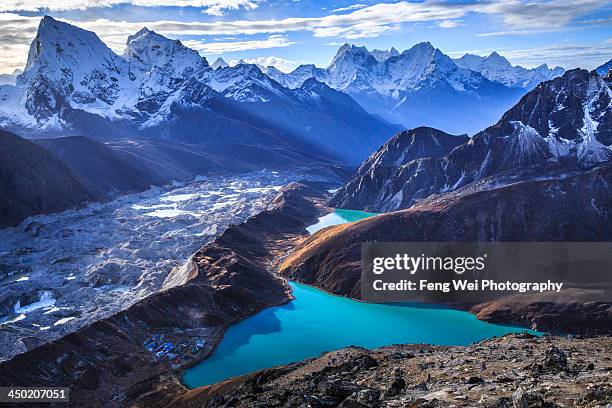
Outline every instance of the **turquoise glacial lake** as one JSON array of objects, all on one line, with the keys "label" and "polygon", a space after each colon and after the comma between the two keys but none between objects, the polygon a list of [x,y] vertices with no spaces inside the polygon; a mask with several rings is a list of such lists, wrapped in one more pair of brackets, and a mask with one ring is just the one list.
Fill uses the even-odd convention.
[{"label": "turquoise glacial lake", "polygon": [[183,378],[184,385],[192,388],[207,385],[240,375],[271,367],[318,356],[323,352],[339,349],[351,345],[373,348],[400,343],[425,343],[439,345],[465,345],[492,337],[525,330],[520,328],[492,324],[480,321],[472,314],[439,306],[418,304],[368,304],[329,294],[310,286],[289,282],[295,299],[287,304],[266,309],[229,327],[223,339],[213,353],[201,363],[186,371]]},{"label": "turquoise glacial lake", "polygon": [[314,234],[317,231],[326,227],[350,222],[353,222],[376,215],[376,213],[373,213],[355,210],[335,209],[336,210],[324,216],[319,218],[318,222],[308,227],[307,230],[310,234]]}]

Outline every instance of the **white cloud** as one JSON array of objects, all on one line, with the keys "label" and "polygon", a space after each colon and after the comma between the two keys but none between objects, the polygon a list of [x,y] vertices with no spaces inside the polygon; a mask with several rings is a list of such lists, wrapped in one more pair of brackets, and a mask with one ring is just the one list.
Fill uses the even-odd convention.
[{"label": "white cloud", "polygon": [[30,42],[35,35],[40,18],[38,17],[27,17],[12,13],[0,13],[0,73],[5,73],[12,72],[16,69],[24,69]]},{"label": "white cloud", "polygon": [[345,7],[337,8],[330,11],[333,13],[354,10],[364,8],[368,6],[365,4],[355,4],[353,5],[352,5]]},{"label": "white cloud", "polygon": [[517,50],[508,50],[503,52],[503,55],[513,63],[529,67],[537,66],[546,63],[550,65],[559,65],[567,69],[579,67],[586,69],[593,69],[607,61],[611,58],[612,54],[612,38],[598,45],[591,45],[572,43],[561,43],[549,46],[541,47],[528,48]]},{"label": "white cloud", "polygon": [[47,10],[54,11],[83,10],[88,8],[105,7],[111,7],[120,4],[130,4],[135,6],[150,7],[164,6],[183,7],[199,7],[204,8],[203,12],[207,14],[218,16],[223,14],[225,10],[236,10],[242,8],[249,10],[256,8],[261,0],[39,0],[35,1],[25,0],[3,0],[0,3],[0,11],[38,11]]},{"label": "white cloud", "polygon": [[545,0],[533,1],[511,0],[506,0],[481,4],[479,10],[484,13],[493,14],[501,16],[507,25],[517,29],[521,28],[526,29],[548,29],[552,27],[564,27],[579,16],[586,14],[598,8],[609,5],[609,1],[603,0],[575,0],[571,1],[563,0]]},{"label": "white cloud", "polygon": [[[278,69],[282,71],[287,73],[292,71],[299,65],[305,61],[291,61],[280,57],[272,56],[268,56],[266,57],[261,57],[250,59],[243,59],[242,61],[252,64],[256,64],[262,67],[266,67],[273,66]],[[239,63],[239,60],[232,60],[228,63],[231,65],[235,65]]]},{"label": "white cloud", "polygon": [[453,20],[443,20],[437,23],[440,28],[454,28],[462,25],[457,21]]},{"label": "white cloud", "polygon": [[[71,22],[81,27],[95,32],[115,51],[122,52],[126,37],[145,26],[162,34],[173,37],[196,36],[229,36],[263,34],[273,35],[301,31],[311,31],[315,37],[341,38],[349,40],[377,36],[399,28],[405,23],[433,22],[448,29],[471,12],[498,16],[504,24],[498,32],[481,34],[489,35],[523,34],[562,29],[577,29],[568,26],[575,22],[580,25],[579,18],[599,8],[609,6],[609,0],[575,0],[570,2],[565,0],[490,0],[486,2],[452,3],[440,1],[381,3],[361,8],[354,8],[345,14],[331,14],[319,17],[291,17],[279,19],[202,22],[187,22],[164,20],[137,23],[117,20],[101,19]],[[4,51],[0,59],[9,69],[20,64],[25,57],[23,50],[34,35],[38,17],[23,17],[13,13],[1,13],[2,10],[27,9],[31,11],[46,8],[53,10],[62,10],[93,7],[106,7],[121,3],[144,5],[198,6],[204,8],[204,12],[219,14],[226,10],[241,8],[255,8],[262,0],[41,0],[36,3],[24,0],[0,0],[0,42]],[[266,48],[291,45],[289,40],[270,37],[265,40],[260,40],[211,43],[199,41],[200,48],[206,52],[222,53],[226,49],[239,50],[243,49]],[[23,24],[15,23],[19,16]],[[4,20],[11,20],[10,24],[5,25]]]},{"label": "white cloud", "polygon": [[199,51],[205,54],[217,55],[229,52],[235,52],[248,50],[286,47],[295,44],[295,42],[289,41],[287,37],[278,35],[274,35],[262,40],[251,40],[227,42],[212,42],[210,43],[198,40],[191,40],[183,41],[183,44],[189,47]]}]

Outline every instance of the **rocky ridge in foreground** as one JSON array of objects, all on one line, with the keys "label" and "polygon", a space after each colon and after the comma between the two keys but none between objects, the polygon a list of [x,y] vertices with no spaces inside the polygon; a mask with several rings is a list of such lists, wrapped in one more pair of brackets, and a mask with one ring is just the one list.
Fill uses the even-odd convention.
[{"label": "rocky ridge in foreground", "polygon": [[373,350],[352,347],[323,354],[318,358],[265,370],[188,392],[168,405],[175,408],[238,407],[331,407],[354,408],[403,407],[415,408],[454,407],[522,408],[527,407],[605,407],[612,403],[612,337],[582,338],[536,337],[526,334],[516,334],[488,340],[465,347],[447,347],[423,345],[396,345]]}]

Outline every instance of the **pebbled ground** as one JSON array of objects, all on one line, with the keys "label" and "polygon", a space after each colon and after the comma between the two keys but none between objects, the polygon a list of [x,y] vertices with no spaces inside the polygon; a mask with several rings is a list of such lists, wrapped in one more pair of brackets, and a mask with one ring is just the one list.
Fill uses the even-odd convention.
[{"label": "pebbled ground", "polygon": [[609,407],[612,402],[612,337],[579,338],[545,337],[540,338],[525,334],[496,338],[465,347],[442,347],[422,345],[396,345],[373,350],[353,347],[327,353],[317,358],[285,366],[269,369],[210,386],[190,391],[168,405],[176,408],[199,407],[331,407],[353,408],[412,407],[486,407],[490,408],[557,407]]}]

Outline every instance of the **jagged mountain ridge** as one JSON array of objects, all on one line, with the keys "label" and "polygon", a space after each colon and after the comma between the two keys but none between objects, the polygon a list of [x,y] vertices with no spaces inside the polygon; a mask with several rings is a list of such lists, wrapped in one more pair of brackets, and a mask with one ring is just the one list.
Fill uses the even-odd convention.
[{"label": "jagged mountain ridge", "polygon": [[[522,98],[520,102],[505,113],[498,123],[480,132],[442,157],[426,152],[422,157],[406,162],[389,164],[375,160],[396,145],[388,143],[371,157],[359,170],[353,180],[336,193],[329,204],[338,207],[375,211],[388,211],[406,208],[431,195],[449,192],[463,188],[471,191],[489,189],[519,181],[534,179],[564,177],[612,160],[612,90],[609,76],[602,78],[595,72],[577,69],[566,72],[563,76],[541,84]],[[406,149],[400,146],[393,155],[401,155]],[[373,174],[385,175],[376,179]]]},{"label": "jagged mountain ridge", "polygon": [[[302,150],[314,149],[321,156],[357,164],[397,128],[369,114],[353,102],[349,113],[358,116],[348,120],[348,112],[337,112],[333,116],[320,107],[326,103],[315,103],[344,97],[338,91],[320,89],[321,94],[285,88],[265,74],[255,65],[243,63],[233,67],[218,65],[215,70],[196,51],[145,28],[128,38],[125,52],[121,56],[114,53],[93,33],[46,16],[41,21],[37,35],[31,46],[25,72],[18,77],[17,86],[0,86],[0,126],[24,134],[47,136],[83,134],[94,137],[157,137],[191,143],[242,143],[265,146],[283,146],[289,149]],[[288,118],[298,118],[292,126]],[[349,150],[347,140],[355,143]]]},{"label": "jagged mountain ridge", "polygon": [[519,66],[514,66],[505,58],[496,52],[493,52],[486,57],[470,54],[466,54],[460,58],[453,60],[459,67],[466,68],[480,73],[489,80],[501,83],[508,86],[524,88],[528,90],[532,89],[540,83],[560,76],[566,71],[560,67],[549,68],[546,63],[535,68],[529,69]]},{"label": "jagged mountain ridge", "polygon": [[[333,198],[329,204],[344,208],[355,208],[367,203],[376,203],[380,201],[379,197],[385,197],[391,203],[400,198],[397,194],[397,187],[394,182],[398,178],[395,174],[399,168],[405,166],[412,168],[409,164],[417,159],[426,157],[439,158],[447,154],[454,148],[466,142],[469,138],[465,135],[459,136],[451,135],[432,128],[423,127],[401,132],[392,138],[367,159],[358,169],[355,177],[348,182]],[[428,164],[421,161],[417,163],[420,170],[415,171],[414,177],[427,177]]]},{"label": "jagged mountain ridge", "polygon": [[420,43],[401,53],[393,49],[387,52],[370,52],[367,48],[346,44],[341,47],[326,70],[312,66],[301,66],[289,74],[274,72],[269,74],[287,87],[299,86],[306,77],[314,77],[335,89],[348,93],[369,112],[377,115],[392,123],[399,123],[408,128],[423,126],[435,127],[450,133],[473,133],[491,124],[526,92],[523,88],[515,88],[488,79],[478,72],[459,67],[453,60],[428,42]]}]

